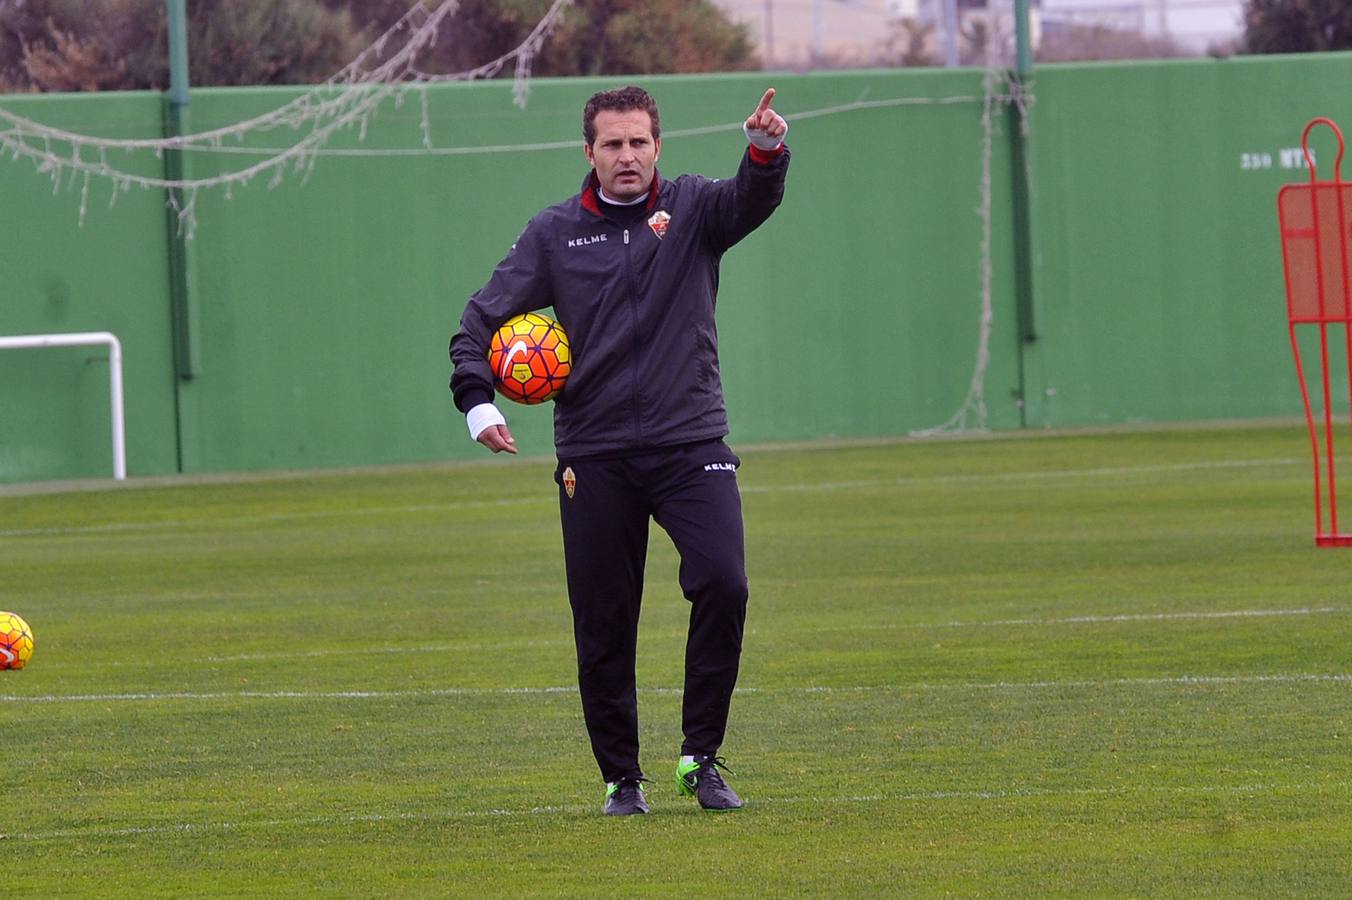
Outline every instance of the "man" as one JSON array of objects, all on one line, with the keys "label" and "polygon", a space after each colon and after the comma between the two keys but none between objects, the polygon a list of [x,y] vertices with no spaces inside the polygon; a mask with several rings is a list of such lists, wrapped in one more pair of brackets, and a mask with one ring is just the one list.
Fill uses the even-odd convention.
[{"label": "man", "polygon": [[769,107],[775,91],[769,88],[743,126],[750,144],[734,178],[722,182],[688,174],[669,182],[657,173],[661,136],[657,104],[645,91],[633,86],[595,94],[583,113],[584,154],[591,167],[579,194],[534,216],[483,288],[471,297],[450,345],[454,402],[466,415],[471,436],[493,452],[518,452],[504,418],[493,404],[492,373],[485,358],[493,331],[512,315],[551,306],[569,337],[573,360],[568,384],[555,401],[555,445],[567,581],[573,615],[581,700],[593,751],[607,787],[604,812],[613,816],[648,812],[639,757],[635,662],[649,517],[669,533],[680,555],[679,583],[691,606],[683,706],[683,743],[677,767],[677,788],[709,810],[737,809],[742,802],[720,775],[722,743],[739,664],[747,597],[740,498],[734,474],[740,462],[722,440],[729,433],[719,375],[714,311],[721,255],[766,220],[781,200],[789,158],[786,121]]}]

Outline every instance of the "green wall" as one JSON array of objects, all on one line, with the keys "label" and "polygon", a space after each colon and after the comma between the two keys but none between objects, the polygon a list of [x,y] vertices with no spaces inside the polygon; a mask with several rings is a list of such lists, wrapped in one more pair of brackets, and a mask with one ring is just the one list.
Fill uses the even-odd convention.
[{"label": "green wall", "polygon": [[[1284,183],[1308,180],[1308,169],[1286,167],[1299,158],[1300,137],[1308,120],[1323,114],[1352,128],[1352,53],[1104,66],[1050,66],[1037,73],[1033,147],[1035,309],[1040,338],[1027,349],[1029,425],[1073,425],[1298,415],[1302,409],[1286,334],[1285,299],[1276,213],[1276,193]],[[1336,146],[1326,130],[1313,136],[1319,160],[1331,166]]]},{"label": "green wall", "polygon": [[[587,96],[618,79],[533,81],[528,111],[513,107],[507,81],[430,88],[431,136],[437,155],[321,155],[310,178],[200,193],[193,246],[201,354],[193,380],[174,378],[163,195],[133,188],[109,208],[110,186],[95,180],[82,226],[79,183],[57,189],[25,161],[0,160],[0,193],[9,226],[0,247],[0,334],[110,330],[125,344],[130,474],[349,465],[482,456],[449,401],[446,344],[463,307],[532,213],[576,190],[585,171],[580,145],[580,109]],[[1304,172],[1281,169],[1280,149],[1297,146],[1304,122],[1316,114],[1347,117],[1337,87],[1352,75],[1352,55],[1047,67],[1036,72],[1030,139],[1036,342],[1021,347],[1015,334],[1008,127],[997,104],[992,165],[993,335],[985,391],[991,428],[1019,428],[1022,371],[1029,427],[1293,414],[1300,412],[1285,336],[1274,193]],[[725,383],[737,442],[892,435],[940,424],[961,405],[976,361],[981,308],[982,73],[969,69],[643,78],[663,107],[663,171],[731,175],[741,151],[740,121],[770,83],[792,125],[793,161],[785,206],[724,261],[719,313]],[[106,356],[92,349],[0,352],[0,483],[108,474]],[[161,128],[157,94],[2,98],[6,109],[77,132],[153,136]],[[277,107],[298,90],[212,89],[193,92],[193,128],[219,127]],[[414,96],[383,106],[362,142],[349,132],[328,146],[335,151],[419,148],[422,106]],[[550,410],[512,407],[507,412],[525,453],[550,453]],[[194,154],[197,176],[256,157]],[[294,137],[288,132],[257,135],[250,147],[280,146]],[[1249,153],[1273,157],[1271,168],[1242,168]],[[136,164],[153,173],[162,163],[149,156]]]},{"label": "green wall", "polygon": [[[128,470],[139,475],[177,470],[174,384],[168,314],[165,214],[160,193],[136,189],[114,196],[108,182],[91,181],[84,224],[79,225],[83,181],[65,175],[58,186],[27,161],[0,157],[0,209],[4,210],[0,242],[0,335],[111,330],[124,344]],[[83,348],[0,351],[0,482],[112,474],[107,349]],[[61,129],[123,139],[159,134],[161,99],[150,94],[102,94],[41,97],[22,95],[0,97],[7,110]],[[153,176],[163,165],[152,156],[143,160],[127,158],[134,171]]]}]

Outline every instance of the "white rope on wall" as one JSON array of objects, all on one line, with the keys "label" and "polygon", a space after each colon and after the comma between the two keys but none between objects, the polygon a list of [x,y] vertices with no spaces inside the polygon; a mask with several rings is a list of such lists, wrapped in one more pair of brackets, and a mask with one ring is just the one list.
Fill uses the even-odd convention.
[{"label": "white rope on wall", "polygon": [[[85,218],[94,179],[111,182],[110,207],[132,187],[169,190],[167,201],[186,237],[194,234],[198,192],[220,187],[229,198],[234,190],[266,174],[269,187],[280,185],[289,171],[307,180],[320,156],[370,157],[576,150],[577,140],[486,146],[438,147],[432,143],[427,86],[434,84],[494,77],[510,62],[514,63],[513,103],[524,109],[528,97],[533,61],[573,0],[556,0],[522,43],[497,59],[458,73],[427,73],[415,65],[419,54],[434,42],[442,25],[458,8],[459,0],[443,0],[430,12],[421,1],[340,71],[289,102],[262,115],[219,128],[168,138],[115,139],[87,135],[51,127],[0,108],[0,154],[32,161],[38,171],[51,177],[54,194],[80,183],[80,222]],[[988,429],[985,389],[994,316],[992,297],[992,162],[996,103],[1017,104],[1025,111],[1032,95],[1011,80],[998,61],[1006,48],[994,41],[981,96],[915,97],[869,100],[864,94],[853,102],[794,112],[794,121],[893,107],[981,102],[982,132],[979,217],[982,225],[979,255],[980,303],[976,355],[967,394],[954,414],[941,425],[911,433],[917,437]],[[412,90],[420,96],[421,148],[330,148],[326,146],[338,132],[355,128],[359,141],[364,140],[370,120],[388,98],[399,108]],[[150,152],[158,159],[168,150],[264,158],[208,177],[176,180],[129,170],[117,161],[131,154]],[[741,120],[668,132],[666,139],[741,130]],[[247,137],[288,130],[299,135],[294,142],[280,146],[244,145]]]},{"label": "white rope on wall", "polygon": [[[259,116],[216,129],[167,138],[122,139],[97,137],[55,128],[0,108],[0,151],[15,160],[26,158],[52,180],[54,194],[81,181],[80,221],[85,219],[92,180],[105,179],[113,184],[110,206],[134,185],[143,189],[176,189],[183,199],[171,193],[169,201],[187,235],[195,228],[195,207],[198,191],[222,186],[228,194],[235,186],[245,186],[261,175],[268,175],[270,188],[279,185],[289,171],[308,179],[321,149],[341,130],[356,129],[359,141],[365,138],[370,119],[385,100],[393,98],[397,108],[414,89],[421,95],[423,144],[431,149],[430,126],[426,89],[431,84],[491,77],[515,59],[514,101],[523,108],[527,100],[533,60],[573,0],[557,0],[520,46],[495,60],[464,72],[432,75],[416,68],[418,55],[434,42],[443,23],[458,8],[458,0],[443,0],[433,11],[418,2],[397,22],[335,75],[284,105]],[[223,152],[229,139],[242,143],[248,136],[286,129],[303,135],[290,145],[270,149],[263,160],[205,178],[173,179],[132,171],[119,161],[122,153],[151,152],[159,159],[166,150]]]}]

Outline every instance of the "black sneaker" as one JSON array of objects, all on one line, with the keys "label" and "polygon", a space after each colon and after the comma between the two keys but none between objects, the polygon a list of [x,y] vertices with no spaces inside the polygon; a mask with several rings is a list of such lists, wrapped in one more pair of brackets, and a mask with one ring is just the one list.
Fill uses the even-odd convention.
[{"label": "black sneaker", "polygon": [[677,765],[677,785],[679,794],[696,797],[701,807],[708,810],[723,811],[741,809],[742,802],[736,793],[726,784],[718,770],[730,771],[722,758],[708,755],[693,756],[687,763],[685,756]]},{"label": "black sneaker", "polygon": [[618,816],[649,813],[649,807],[646,802],[642,786],[643,778],[623,778],[619,782],[608,782],[603,814],[610,816]]}]

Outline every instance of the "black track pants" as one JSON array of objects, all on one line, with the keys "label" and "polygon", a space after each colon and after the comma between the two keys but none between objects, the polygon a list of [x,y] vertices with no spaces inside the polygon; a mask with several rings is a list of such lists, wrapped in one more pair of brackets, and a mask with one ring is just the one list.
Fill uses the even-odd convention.
[{"label": "black track pants", "polygon": [[615,459],[560,460],[557,470],[568,589],[573,613],[581,698],[587,729],[602,776],[607,782],[640,775],[635,669],[637,636],[650,517],[669,534],[680,556],[679,583],[691,609],[686,652],[682,754],[716,753],[723,740],[740,658],[747,599],[741,502],[735,475],[739,461],[721,439],[642,452]]}]

